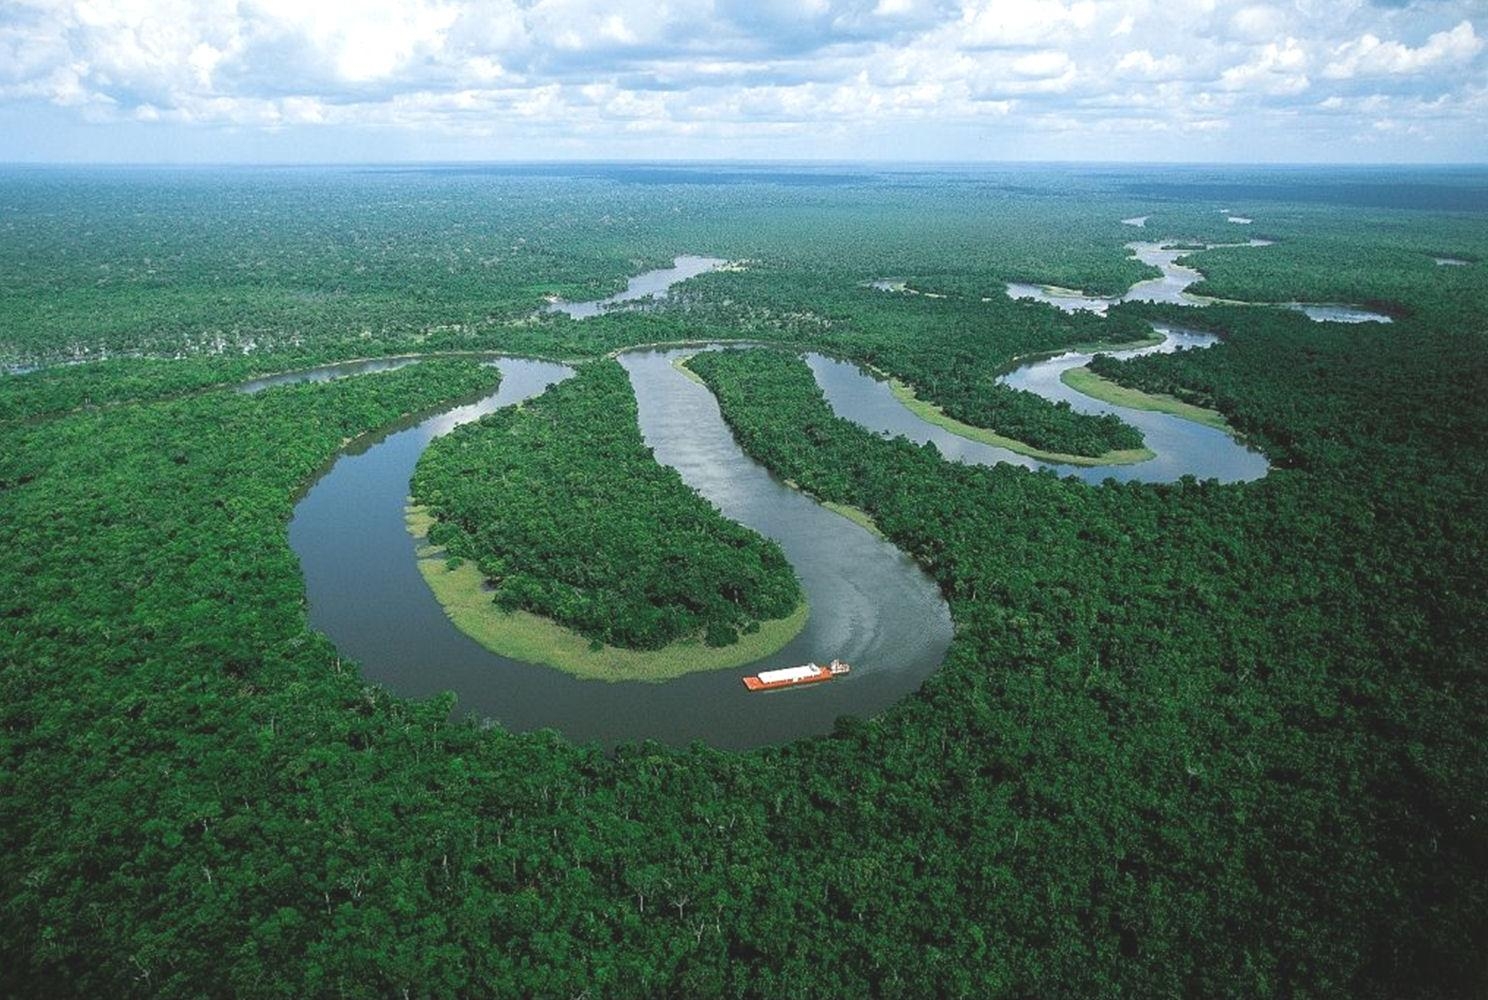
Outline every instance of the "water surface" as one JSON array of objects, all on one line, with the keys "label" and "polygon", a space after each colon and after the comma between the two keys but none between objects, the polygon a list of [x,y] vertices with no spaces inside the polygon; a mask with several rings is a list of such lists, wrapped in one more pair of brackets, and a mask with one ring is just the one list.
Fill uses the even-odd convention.
[{"label": "water surface", "polygon": [[1385,314],[1359,307],[1339,304],[1294,303],[1283,303],[1284,308],[1303,313],[1313,320],[1319,322],[1333,322],[1353,324],[1373,322],[1380,323],[1392,323],[1392,318]]},{"label": "water surface", "polygon": [[322,382],[359,375],[393,371],[417,363],[415,358],[381,358],[363,360],[320,366],[310,369],[272,374],[244,382],[237,387],[240,392],[255,393],[278,386],[307,382]]},{"label": "water surface", "polygon": [[[1166,242],[1134,242],[1126,245],[1132,251],[1131,258],[1161,270],[1160,277],[1135,282],[1123,296],[1115,297],[1092,296],[1076,290],[1022,283],[1006,283],[1006,293],[1012,299],[1031,299],[1071,313],[1085,311],[1104,316],[1112,305],[1122,302],[1148,302],[1195,306],[1206,306],[1218,300],[1193,294],[1188,289],[1204,277],[1197,268],[1177,263],[1179,259],[1196,251],[1191,248],[1176,248]],[[1356,306],[1340,304],[1291,302],[1276,304],[1281,307],[1301,312],[1315,321],[1353,323],[1373,322],[1390,323],[1390,317],[1382,313]],[[1242,243],[1208,244],[1204,249],[1243,247],[1259,248],[1274,245],[1272,240],[1252,239]],[[1241,303],[1259,305],[1266,303]]]},{"label": "water surface", "polygon": [[[1173,482],[1185,475],[1228,482],[1250,481],[1264,476],[1270,467],[1264,456],[1247,448],[1223,431],[1164,413],[1137,410],[1096,400],[1064,385],[1060,378],[1063,371],[1089,364],[1092,354],[1070,352],[1023,366],[1002,379],[1006,384],[1057,401],[1064,401],[1080,413],[1114,414],[1142,431],[1147,447],[1157,454],[1152,460],[1127,465],[1081,466],[1044,462],[1003,448],[967,439],[920,418],[894,396],[888,382],[880,382],[851,363],[812,353],[805,356],[835,414],[874,431],[904,437],[916,443],[932,443],[949,460],[986,465],[1006,463],[1033,469],[1047,469],[1061,476],[1075,476],[1091,484],[1106,481]],[[1157,324],[1153,328],[1165,337],[1161,344],[1133,350],[1106,353],[1118,358],[1206,347],[1216,342],[1213,335]]]},{"label": "water surface", "polygon": [[582,302],[552,301],[546,307],[547,312],[563,312],[576,319],[592,317],[616,305],[651,297],[661,298],[666,296],[672,286],[680,282],[717,269],[728,263],[725,259],[700,256],[678,256],[672,267],[652,270],[629,278],[626,290],[603,299]]},{"label": "water surface", "polygon": [[[677,745],[696,740],[736,750],[830,731],[837,716],[876,714],[915,690],[942,660],[953,633],[949,611],[932,580],[904,553],[776,480],[739,449],[709,393],[670,364],[688,351],[638,351],[619,356],[636,390],[641,430],[655,454],[731,518],[777,540],[797,573],[812,609],[805,629],[782,650],[747,667],[696,674],[659,684],[583,681],[552,668],[497,656],[454,628],[417,570],[415,543],[404,525],[404,509],[413,468],[429,441],[465,422],[531,397],[572,372],[561,364],[509,358],[497,359],[504,378],[498,391],[352,445],[306,493],[290,524],[290,541],[304,572],[311,625],[360,663],[365,677],[409,698],[455,691],[461,709],[519,732],[551,727],[578,741],[617,742],[650,738]],[[739,680],[748,673],[834,657],[851,661],[854,673],[823,685],[772,694],[749,694]]]}]

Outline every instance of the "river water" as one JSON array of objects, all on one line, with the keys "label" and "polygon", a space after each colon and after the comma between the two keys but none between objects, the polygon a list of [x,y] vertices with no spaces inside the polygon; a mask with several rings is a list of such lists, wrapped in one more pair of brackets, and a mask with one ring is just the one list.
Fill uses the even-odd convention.
[{"label": "river water", "polygon": [[649,297],[664,298],[671,287],[680,282],[717,269],[728,263],[725,259],[701,256],[680,256],[675,258],[673,266],[645,272],[629,279],[626,290],[604,299],[583,302],[553,301],[548,304],[545,311],[565,313],[577,320],[597,315],[612,306]]},{"label": "river water", "polygon": [[[1111,306],[1121,302],[1149,302],[1196,306],[1209,305],[1217,300],[1189,293],[1188,289],[1204,277],[1198,269],[1177,263],[1178,259],[1196,252],[1192,249],[1177,249],[1164,242],[1134,242],[1126,245],[1132,251],[1131,258],[1158,269],[1162,272],[1159,277],[1136,282],[1124,295],[1111,297],[1091,296],[1076,290],[1026,283],[1007,283],[1006,292],[1012,299],[1032,299],[1072,313],[1082,311],[1105,315]],[[1392,320],[1388,315],[1356,306],[1338,304],[1287,302],[1277,306],[1304,313],[1313,321],[1351,323],[1375,322],[1388,323]],[[1242,243],[1210,244],[1205,249],[1232,247],[1263,247],[1273,245],[1271,240],[1253,239]]]},{"label": "river water", "polygon": [[[657,684],[582,680],[546,666],[516,661],[490,652],[454,627],[417,570],[416,545],[403,519],[409,483],[422,450],[439,435],[502,407],[519,404],[573,373],[567,366],[541,360],[490,356],[503,373],[500,389],[352,443],[307,490],[295,510],[288,534],[305,576],[310,624],[361,664],[363,676],[404,696],[423,697],[453,690],[461,710],[518,732],[550,727],[575,740],[611,744],[649,738],[676,745],[697,741],[738,750],[826,732],[841,715],[871,716],[907,696],[940,665],[953,635],[949,610],[931,579],[899,549],[785,485],[741,451],[710,392],[678,371],[673,362],[701,349],[691,348],[637,349],[618,355],[636,393],[641,433],[659,461],[670,466],[729,518],[779,542],[801,581],[812,611],[804,630],[777,654],[736,669],[700,673]],[[1006,376],[1007,383],[1094,413],[1114,412],[1141,429],[1157,458],[1136,465],[1101,467],[1053,466],[959,437],[920,419],[893,397],[888,387],[849,363],[810,352],[805,357],[835,412],[874,430],[932,442],[950,459],[984,464],[1007,462],[1098,482],[1109,479],[1163,482],[1188,474],[1231,482],[1264,476],[1266,461],[1220,432],[1171,416],[1116,407],[1078,394],[1058,381],[1061,371],[1087,363],[1089,355],[1070,353],[1030,364]],[[835,657],[851,661],[854,672],[830,683],[763,695],[746,692],[739,679],[756,671]],[[389,370],[418,360],[405,358],[355,362],[255,379],[242,391]],[[630,280],[637,297],[656,294],[679,280],[721,264],[717,258],[679,258],[678,266]],[[1215,340],[1208,335],[1163,326],[1164,343],[1117,356],[1208,346]],[[1155,282],[1143,295],[1182,295],[1176,283]]]},{"label": "river water", "polygon": [[[1048,469],[1062,476],[1074,476],[1092,484],[1105,481],[1172,482],[1186,475],[1226,482],[1250,481],[1264,476],[1270,467],[1264,456],[1243,446],[1225,432],[1161,412],[1135,410],[1096,400],[1062,384],[1062,372],[1088,364],[1091,354],[1070,352],[1026,365],[1003,377],[1005,384],[1068,404],[1077,411],[1094,414],[1112,413],[1139,429],[1156,458],[1130,465],[1080,466],[1045,462],[996,446],[967,439],[920,418],[895,398],[888,383],[879,381],[850,362],[810,353],[805,357],[835,414],[872,430],[904,437],[917,443],[933,443],[945,458],[966,463],[988,465],[1007,463],[1034,469]],[[1135,350],[1106,352],[1118,358],[1206,347],[1217,341],[1213,335],[1157,324],[1154,329],[1165,337],[1163,343]]]},{"label": "river water", "polygon": [[[361,664],[364,677],[411,698],[455,691],[461,708],[517,732],[552,727],[573,739],[611,744],[648,738],[679,745],[695,740],[736,750],[829,731],[838,715],[874,715],[914,691],[942,660],[953,633],[949,611],[932,580],[900,550],[782,484],[740,450],[709,391],[682,375],[670,362],[689,351],[639,351],[620,355],[636,393],[641,430],[658,460],[673,467],[728,517],[780,542],[803,586],[812,610],[804,630],[777,654],[744,668],[695,674],[660,684],[583,681],[548,667],[515,661],[492,653],[453,627],[418,571],[414,541],[405,528],[404,508],[413,467],[429,441],[463,423],[528,398],[572,373],[563,366],[541,361],[498,358],[503,380],[497,392],[353,445],[307,491],[290,524],[290,541],[305,574],[310,623]],[[834,657],[853,663],[853,673],[828,684],[767,695],[747,693],[739,678],[759,670]]]}]

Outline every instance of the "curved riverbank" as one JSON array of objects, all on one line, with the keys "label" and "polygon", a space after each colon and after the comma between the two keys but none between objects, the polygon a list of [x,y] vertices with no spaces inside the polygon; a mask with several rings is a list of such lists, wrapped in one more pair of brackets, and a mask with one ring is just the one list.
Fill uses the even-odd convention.
[{"label": "curved riverbank", "polygon": [[[451,565],[408,534],[406,503],[410,475],[424,447],[435,437],[500,406],[515,405],[571,374],[567,366],[500,355],[503,380],[498,392],[349,447],[297,506],[289,535],[305,575],[311,623],[361,664],[366,677],[411,698],[454,690],[463,709],[514,730],[556,728],[572,739],[612,743],[648,737],[676,744],[698,740],[736,750],[829,731],[839,715],[873,715],[909,694],[939,666],[953,635],[949,609],[923,568],[884,539],[864,512],[822,503],[774,477],[740,449],[710,393],[681,362],[696,351],[736,346],[694,343],[679,348],[633,348],[615,353],[633,384],[642,436],[658,462],[669,465],[728,518],[779,542],[801,582],[808,605],[721,650],[677,645],[663,657],[604,650],[538,616],[492,616],[492,603],[473,564]],[[1059,381],[1062,370],[1083,365],[1088,355],[1066,353],[1022,364],[1003,380],[1089,412],[1118,412],[1144,432],[1157,455],[1136,465],[1082,465],[1052,462],[955,435],[910,411],[889,388],[850,363],[803,351],[834,408],[845,399],[863,412],[845,414],[871,427],[934,442],[950,459],[1051,469],[1087,480],[1171,481],[1185,475],[1239,482],[1265,474],[1266,461],[1220,432],[1161,412],[1144,412],[1083,396]],[[767,669],[835,656],[854,663],[852,676],[783,697],[749,695],[735,671]],[[1087,345],[1121,356],[1213,343],[1214,337],[1159,329],[1160,342],[1122,351],[1111,345]],[[706,669],[683,670],[683,659],[717,653]]]},{"label": "curved riverbank", "polygon": [[1087,312],[1104,316],[1111,306],[1126,302],[1163,303],[1198,307],[1217,304],[1282,308],[1300,312],[1317,322],[1361,323],[1366,322],[1390,323],[1393,319],[1385,313],[1355,305],[1332,303],[1275,302],[1254,302],[1222,298],[1195,293],[1191,289],[1206,279],[1196,267],[1181,262],[1196,253],[1214,249],[1257,248],[1274,245],[1273,240],[1252,239],[1241,243],[1188,244],[1173,240],[1154,242],[1140,241],[1126,244],[1130,257],[1159,271],[1159,277],[1134,282],[1125,293],[1115,296],[1092,295],[1081,290],[1046,284],[1012,282],[1005,284],[1005,293],[1012,299],[1027,299],[1051,305],[1066,312]]},{"label": "curved riverbank", "polygon": [[809,618],[809,604],[804,597],[786,618],[762,621],[755,632],[742,634],[734,644],[713,648],[697,639],[673,643],[656,650],[627,649],[598,643],[550,619],[525,611],[506,611],[495,605],[486,581],[473,561],[449,559],[443,547],[428,545],[427,534],[432,518],[422,507],[409,506],[405,523],[416,544],[418,570],[454,626],[485,648],[500,656],[547,665],[581,679],[614,683],[634,681],[654,683],[671,680],[690,673],[733,668],[765,658],[780,650],[800,633]]},{"label": "curved riverbank", "polygon": [[[1154,457],[1138,463],[1095,465],[1045,461],[988,440],[992,435],[957,433],[911,409],[893,390],[890,378],[814,351],[804,356],[834,413],[880,433],[902,436],[917,443],[932,444],[949,460],[985,465],[1013,464],[1032,469],[1046,469],[1062,476],[1074,476],[1094,485],[1104,481],[1173,482],[1185,476],[1239,483],[1263,477],[1270,468],[1264,456],[1242,445],[1227,432],[1158,410],[1144,410],[1097,399],[1071,388],[1060,379],[1064,371],[1089,364],[1094,352],[1071,352],[1050,356],[1046,354],[1009,372],[1001,380],[1011,387],[1029,391],[1082,412],[1117,415],[1140,430]],[[1155,325],[1160,342],[1122,351],[1103,346],[1099,352],[1121,358],[1166,351],[1207,347],[1217,342],[1215,335]]]}]

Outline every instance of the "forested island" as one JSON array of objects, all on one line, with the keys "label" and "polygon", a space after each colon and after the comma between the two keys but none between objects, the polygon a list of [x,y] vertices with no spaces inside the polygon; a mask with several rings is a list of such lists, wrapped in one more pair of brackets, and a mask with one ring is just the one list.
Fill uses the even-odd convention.
[{"label": "forested island", "polygon": [[[1221,169],[550,168],[0,171],[0,546],[0,994],[23,996],[1148,996],[1474,997],[1481,991],[1488,908],[1488,680],[1482,650],[1488,483],[1488,179],[1480,172]],[[739,753],[700,741],[584,740],[371,682],[357,662],[317,630],[288,526],[319,476],[412,423],[493,392],[499,375],[462,351],[559,358],[576,370],[566,382],[432,441],[410,486],[438,569],[472,574],[482,613],[523,614],[628,652],[737,650],[798,610],[801,586],[774,543],[724,517],[647,448],[627,372],[607,355],[641,345],[715,341],[753,345],[690,358],[739,448],[796,501],[838,504],[885,537],[832,518],[929,583],[955,627],[942,663],[897,704]],[[1252,481],[1090,482],[1011,464],[971,465],[836,416],[802,355],[813,350],[900,383],[953,419],[1037,449],[1093,458],[1135,444],[1132,425],[996,385],[1031,356],[1151,340],[1154,322],[1213,331],[1214,347],[1090,364],[1109,383],[1214,412],[1268,462]],[[1115,304],[1103,318],[1007,297],[1008,282],[1049,283],[1113,297],[1152,273],[1124,251],[1137,216],[1152,237],[1198,247],[1234,238],[1227,208],[1271,247],[1194,251],[1203,293],[1249,302],[1331,302],[1377,307],[1395,322],[1346,326],[1267,306]],[[783,717],[876,683],[896,664],[866,662],[816,690],[747,695],[732,669],[628,687],[750,699]],[[630,307],[583,320],[543,312],[546,296],[601,299],[686,252],[739,262]],[[418,362],[395,371],[241,392],[250,375],[407,354]],[[602,716],[625,689],[536,665]],[[874,290],[886,274],[927,295]]]},{"label": "forested island", "polygon": [[[804,621],[803,596],[779,546],[728,520],[683,483],[674,470],[656,463],[641,437],[634,398],[624,371],[611,359],[582,365],[578,374],[521,408],[499,411],[439,439],[423,454],[412,485],[413,499],[432,521],[427,540],[445,551],[448,568],[457,570],[460,560],[472,560],[492,592],[486,600],[507,611],[526,611],[569,627],[598,644],[652,652],[687,639],[722,648],[760,630],[762,621],[791,619],[771,627],[771,643],[778,648]],[[686,649],[616,670],[615,679],[662,677],[720,665],[700,650]],[[749,660],[774,650],[753,645]]]}]

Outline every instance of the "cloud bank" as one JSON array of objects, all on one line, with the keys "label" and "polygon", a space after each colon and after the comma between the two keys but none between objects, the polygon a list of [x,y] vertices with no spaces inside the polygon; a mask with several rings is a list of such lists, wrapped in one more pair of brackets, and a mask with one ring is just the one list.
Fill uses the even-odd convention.
[{"label": "cloud bank", "polygon": [[1478,0],[1421,0],[1403,5],[1350,0],[1293,0],[1289,3],[1129,0],[494,0],[199,0],[14,0],[0,7],[0,152],[4,159],[95,159],[706,158],[1406,160],[1482,161],[1488,154],[1488,18]]}]

